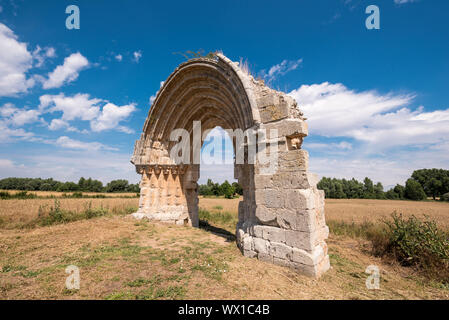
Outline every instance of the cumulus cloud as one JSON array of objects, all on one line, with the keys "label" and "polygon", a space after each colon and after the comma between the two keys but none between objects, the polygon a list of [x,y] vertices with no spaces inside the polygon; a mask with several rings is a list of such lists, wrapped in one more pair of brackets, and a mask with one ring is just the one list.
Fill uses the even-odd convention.
[{"label": "cumulus cloud", "polygon": [[449,140],[449,109],[426,112],[422,106],[414,110],[407,107],[413,101],[414,95],[399,95],[389,94],[383,95],[373,91],[356,92],[347,88],[342,84],[331,84],[326,82],[320,84],[304,85],[290,93],[297,101],[308,119],[311,133],[327,137],[349,137],[366,143],[373,146],[378,150],[398,146],[404,146],[428,144],[435,144]]},{"label": "cumulus cloud", "polygon": [[48,75],[48,79],[44,81],[43,85],[43,89],[58,88],[65,84],[76,80],[79,76],[79,72],[88,66],[89,64],[88,60],[82,55],[78,52],[71,55],[65,58],[63,65],[57,66],[55,70]]},{"label": "cumulus cloud", "polygon": [[78,119],[88,121],[95,119],[100,114],[100,108],[99,104],[103,101],[101,99],[91,98],[89,94],[77,94],[73,96],[66,96],[62,93],[55,95],[44,95],[40,97],[40,102],[39,109],[43,111],[52,113],[58,111],[62,112],[62,120],[69,121]]},{"label": "cumulus cloud", "polygon": [[92,151],[96,151],[101,149],[108,150],[117,150],[116,148],[112,148],[98,142],[83,142],[78,140],[72,139],[66,136],[60,136],[56,141],[56,145],[69,149],[85,150]]},{"label": "cumulus cloud", "polygon": [[123,57],[121,54],[119,54],[115,56],[115,59],[120,62],[122,61]]},{"label": "cumulus cloud", "polygon": [[27,49],[27,44],[18,41],[18,37],[14,33],[14,32],[5,25],[0,22],[0,97],[5,96],[15,96],[20,93],[26,92],[30,88],[34,86],[35,80],[31,78],[28,78],[26,74],[32,66],[33,58],[31,53]]},{"label": "cumulus cloud", "polygon": [[35,122],[39,120],[40,112],[37,110],[32,110],[22,109],[16,108],[12,103],[8,103],[0,107],[0,114],[2,117],[2,121],[6,124],[10,124],[14,126],[22,126],[26,124]]},{"label": "cumulus cloud", "polygon": [[62,119],[54,119],[49,127],[52,130],[58,130],[64,128],[71,129],[68,131],[75,131],[74,128],[69,126],[69,121],[80,120],[89,121],[92,130],[97,132],[114,129],[127,133],[132,133],[132,130],[124,126],[119,125],[121,121],[125,121],[136,108],[135,104],[130,104],[122,106],[118,106],[112,103],[96,98],[91,98],[89,94],[77,94],[73,96],[66,96],[62,93],[58,95],[45,95],[40,97],[40,101],[39,110],[46,113],[62,112]]},{"label": "cumulus cloud", "polygon": [[103,108],[101,113],[98,118],[94,119],[91,123],[91,129],[96,132],[117,128],[120,131],[127,133],[132,133],[133,131],[126,127],[117,125],[122,121],[129,117],[131,113],[136,110],[135,104],[131,104],[123,106],[117,106],[111,103],[107,103]]}]

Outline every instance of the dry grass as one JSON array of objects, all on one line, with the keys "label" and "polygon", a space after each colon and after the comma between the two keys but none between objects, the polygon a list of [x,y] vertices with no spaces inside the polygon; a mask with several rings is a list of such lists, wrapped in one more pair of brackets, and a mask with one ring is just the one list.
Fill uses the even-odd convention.
[{"label": "dry grass", "polygon": [[[132,197],[136,197],[138,193],[123,192],[125,193],[110,193],[86,192],[82,192],[83,196],[98,196],[98,195],[107,197],[108,198]],[[29,194],[34,194],[39,197],[63,197],[64,194],[69,195],[73,194],[73,192],[66,192],[46,191],[28,191]],[[0,190],[0,192],[7,192],[11,194],[16,194],[22,192],[24,192],[20,190]]]},{"label": "dry grass", "polygon": [[[15,228],[19,228],[27,225],[38,217],[39,207],[47,208],[54,206],[55,200],[53,199],[33,199],[19,200],[15,199],[13,200],[0,200],[0,227],[8,229]],[[61,209],[76,212],[83,212],[90,204],[92,208],[119,209],[125,209],[129,207],[136,207],[137,209],[139,199],[130,199],[107,198],[103,199],[58,199],[61,205]]]},{"label": "dry grass", "polygon": [[439,226],[449,230],[449,203],[430,201],[422,202],[412,201],[390,200],[341,199],[326,199],[326,203],[325,207],[327,220],[332,220],[348,222],[354,222],[359,224],[365,222],[376,222],[380,219],[389,217],[392,212],[402,213],[404,217],[408,217],[414,215],[419,218],[423,218],[426,214],[430,218],[436,221]]},{"label": "dry grass", "polygon": [[[179,298],[198,299],[449,299],[448,291],[436,288],[420,281],[407,269],[392,265],[384,265],[380,259],[374,258],[364,253],[362,244],[354,240],[332,238],[328,241],[333,268],[319,280],[310,279],[286,268],[243,257],[232,242],[226,242],[224,238],[210,233],[205,230],[136,221],[129,217],[116,216],[76,222],[31,230],[6,230],[0,234],[0,265],[3,271],[0,275],[0,299],[154,299],[174,299]],[[379,265],[382,273],[381,290],[367,290],[365,286],[365,267],[371,264]],[[66,291],[65,286],[65,269],[69,264],[80,267],[81,287],[79,291]]]},{"label": "dry grass", "polygon": [[[286,268],[243,257],[236,247],[227,237],[201,229],[188,228],[149,222],[139,222],[128,216],[110,216],[32,229],[0,230],[0,299],[232,299],[449,299],[449,290],[425,281],[411,269],[392,264],[388,264],[368,253],[368,242],[330,234],[328,242],[332,268],[319,280],[307,278]],[[29,219],[34,213],[30,208],[36,208],[46,200],[0,200],[0,217]],[[83,204],[91,200],[94,205],[137,205],[137,199],[61,199],[61,207],[83,210]],[[238,200],[212,199],[200,199],[200,206],[215,212],[229,211],[235,216]],[[65,289],[66,267],[73,264],[80,268],[81,286],[80,291],[69,291]],[[364,272],[367,266],[373,264],[379,266],[381,273],[381,290],[368,290],[364,284],[367,276]],[[214,224],[217,229],[232,230],[228,225]],[[328,216],[333,214],[331,204],[327,209]],[[13,208],[15,203],[21,210]],[[219,206],[224,209],[213,208]]]}]

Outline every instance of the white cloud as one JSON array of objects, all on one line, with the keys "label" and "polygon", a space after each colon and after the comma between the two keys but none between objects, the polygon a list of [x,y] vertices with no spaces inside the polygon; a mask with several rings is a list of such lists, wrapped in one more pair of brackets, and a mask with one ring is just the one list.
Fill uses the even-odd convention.
[{"label": "white cloud", "polygon": [[61,120],[69,121],[78,119],[88,121],[95,119],[100,113],[100,108],[99,104],[103,101],[101,99],[91,98],[89,94],[77,94],[73,96],[65,96],[62,92],[58,95],[44,95],[40,97],[40,102],[39,109],[48,112],[55,112],[59,111],[63,113]]},{"label": "white cloud", "polygon": [[[54,119],[49,126],[50,130],[58,130],[66,127],[70,131],[78,131],[74,128],[69,126],[69,121],[79,120],[90,121],[90,126],[93,131],[98,132],[108,130],[115,129],[121,132],[129,133],[133,133],[134,131],[124,126],[119,125],[121,121],[125,120],[130,116],[132,112],[136,111],[136,105],[132,103],[124,106],[119,106],[101,99],[91,98],[89,94],[77,94],[73,96],[66,96],[62,93],[58,95],[45,95],[40,97],[40,102],[39,109],[44,113],[62,112],[62,119]],[[103,107],[100,106],[105,103]]]},{"label": "white cloud", "polygon": [[106,150],[117,150],[116,148],[112,148],[98,142],[84,142],[77,140],[72,139],[66,136],[60,136],[56,141],[56,145],[60,146],[64,148],[71,149],[86,150],[90,151],[94,150],[96,151],[101,149]]},{"label": "white cloud", "polygon": [[263,78],[269,83],[271,82],[280,76],[284,75],[289,72],[295,70],[302,64],[303,60],[304,59],[300,59],[296,60],[284,60],[280,63],[273,66],[267,71],[263,69],[260,73]]},{"label": "white cloud", "polygon": [[107,103],[103,108],[101,113],[98,118],[94,119],[91,123],[91,129],[96,132],[101,131],[117,128],[121,131],[127,133],[132,133],[133,131],[123,126],[118,126],[119,122],[123,121],[130,116],[130,114],[136,110],[135,104],[131,104],[123,106],[117,106],[111,103]]},{"label": "white cloud", "polygon": [[[159,89],[154,95],[150,96],[149,102],[151,106],[152,105],[156,98],[158,93],[159,93],[160,89]],[[160,87],[161,89],[164,84],[164,81],[161,81],[160,83]]]},{"label": "white cloud", "polygon": [[408,3],[417,2],[416,0],[394,0],[394,3],[397,4],[404,4]]},{"label": "white cloud", "polygon": [[306,149],[319,150],[332,151],[351,150],[352,148],[352,144],[345,141],[342,141],[338,143],[307,143],[306,145]]},{"label": "white cloud", "polygon": [[17,111],[17,108],[11,103],[7,103],[0,107],[0,115],[3,117],[8,117],[12,115],[13,113]]},{"label": "white cloud", "polygon": [[12,124],[16,126],[22,126],[26,124],[35,122],[39,120],[39,115],[40,115],[39,111],[35,110],[18,110],[12,115],[11,120]]},{"label": "white cloud", "polygon": [[8,103],[0,107],[0,114],[5,125],[10,124],[17,126],[22,126],[25,124],[32,123],[38,121],[40,113],[38,110],[29,110],[16,108],[13,104]]},{"label": "white cloud", "polygon": [[39,68],[39,67],[43,66],[43,65],[48,58],[52,58],[56,57],[56,53],[55,49],[51,47],[47,47],[43,49],[39,46],[37,46],[35,50],[34,50],[32,54],[34,59],[36,60],[35,67]]},{"label": "white cloud", "polygon": [[24,140],[31,141],[35,139],[35,137],[33,133],[32,132],[28,132],[23,129],[10,128],[6,122],[0,120],[0,143],[5,143],[14,141],[19,140]]},{"label": "white cloud", "polygon": [[26,74],[32,66],[33,59],[31,54],[27,49],[26,43],[19,42],[17,37],[12,30],[0,22],[0,97],[5,96],[15,96],[20,93],[26,92],[30,88],[34,86],[35,82],[33,78],[27,78]]},{"label": "white cloud", "polygon": [[135,62],[138,63],[139,63],[140,60],[142,56],[142,51],[138,50],[140,51],[137,51],[133,53],[134,59]]},{"label": "white cloud", "polygon": [[68,122],[61,119],[52,119],[52,120],[49,126],[48,125],[49,130],[54,131],[60,130],[62,129],[66,130],[70,132],[74,132],[87,133],[86,130],[81,131],[74,127],[70,126],[70,125]]},{"label": "white cloud", "polygon": [[115,59],[120,62],[122,61],[123,57],[121,54],[119,54],[115,56]]},{"label": "white cloud", "polygon": [[[367,142],[376,143],[378,148],[380,144],[384,146],[405,145],[419,141],[429,143],[435,139],[435,135],[429,133],[427,121],[414,121],[415,117],[420,114],[425,115],[421,110],[412,111],[406,107],[413,99],[413,95],[395,95],[391,94],[383,95],[373,91],[356,92],[347,88],[341,84],[332,84],[325,82],[320,84],[304,85],[289,93],[298,103],[300,108],[308,119],[311,133],[328,137],[348,137]],[[446,130],[442,129],[436,134],[441,134]],[[411,125],[417,130],[409,130]]]},{"label": "white cloud", "polygon": [[[434,167],[448,168],[449,162],[449,109],[430,111],[425,111],[423,107],[412,109],[408,106],[414,99],[414,95],[387,94],[383,95],[374,91],[357,92],[347,88],[342,84],[332,84],[325,82],[320,84],[304,85],[289,94],[297,100],[299,107],[308,119],[310,136],[332,138],[332,142],[308,143],[306,138],[304,147],[311,150],[310,169],[326,176],[362,179],[367,176],[388,186],[404,182],[415,169]],[[346,142],[342,138],[354,139],[354,144]],[[319,152],[319,156],[314,156],[314,151]]]},{"label": "white cloud", "polygon": [[88,66],[89,64],[88,60],[82,55],[78,52],[71,55],[65,58],[63,65],[58,66],[53,72],[49,73],[48,80],[44,81],[43,86],[44,89],[57,88],[61,87],[63,84],[71,82],[76,80],[79,76],[79,72]]}]

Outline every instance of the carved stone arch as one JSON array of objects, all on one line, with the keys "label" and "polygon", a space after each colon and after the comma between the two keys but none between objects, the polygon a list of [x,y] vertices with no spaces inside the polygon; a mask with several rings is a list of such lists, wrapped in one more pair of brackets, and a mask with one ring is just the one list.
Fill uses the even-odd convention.
[{"label": "carved stone arch", "polygon": [[[131,161],[142,176],[139,209],[134,215],[136,217],[198,227],[198,197],[197,182],[199,178],[199,163],[194,162],[198,147],[193,134],[199,129],[200,135],[199,148],[201,148],[203,131],[219,126],[225,129],[255,130],[260,140],[266,130],[267,136],[257,146],[247,141],[242,147],[247,151],[252,148],[257,151],[256,161],[251,163],[247,154],[243,163],[235,163],[234,176],[243,187],[243,200],[239,204],[238,212],[239,218],[236,232],[237,244],[245,256],[253,257],[276,264],[288,266],[310,276],[319,276],[329,268],[326,240],[329,232],[324,219],[324,192],[317,189],[317,176],[308,172],[308,153],[301,148],[303,139],[307,134],[307,125],[294,99],[281,92],[268,88],[261,80],[257,80],[219,52],[212,58],[202,58],[192,59],[178,66],[164,83],[149,111],[140,139],[136,141],[134,153]],[[185,129],[190,139],[190,163],[177,163],[169,154],[178,142],[169,140],[171,132],[177,129]],[[271,163],[264,163],[257,157],[267,150],[273,157]],[[231,137],[235,149],[237,139]]]}]

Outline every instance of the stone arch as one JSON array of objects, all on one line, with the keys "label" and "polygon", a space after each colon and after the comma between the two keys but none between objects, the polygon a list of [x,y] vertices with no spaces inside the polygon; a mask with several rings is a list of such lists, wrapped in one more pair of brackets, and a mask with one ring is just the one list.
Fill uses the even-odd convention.
[{"label": "stone arch", "polygon": [[[275,170],[267,173],[264,164],[258,160],[251,162],[245,152],[245,161],[234,165],[234,175],[243,188],[243,200],[239,204],[239,219],[236,232],[237,244],[245,256],[253,257],[276,264],[288,266],[310,276],[319,276],[329,268],[329,259],[325,242],[328,232],[324,217],[324,193],[316,188],[317,178],[308,172],[308,153],[301,148],[303,138],[307,135],[307,125],[293,98],[265,86],[262,80],[257,80],[223,55],[217,52],[213,58],[200,58],[192,59],[178,66],[164,83],[151,107],[140,138],[136,143],[131,161],[142,176],[139,209],[133,216],[198,227],[198,197],[197,182],[199,178],[199,162],[194,162],[203,141],[195,144],[193,136],[199,131],[201,138],[206,130],[219,126],[227,129],[260,132],[264,130],[270,132],[263,140],[263,148],[256,146],[258,156],[265,148],[271,154],[276,151]],[[190,138],[190,163],[178,163],[170,157],[170,151],[179,142],[170,140],[170,134],[176,129],[185,129]],[[252,146],[249,140],[245,140],[244,147],[246,151]]]}]

